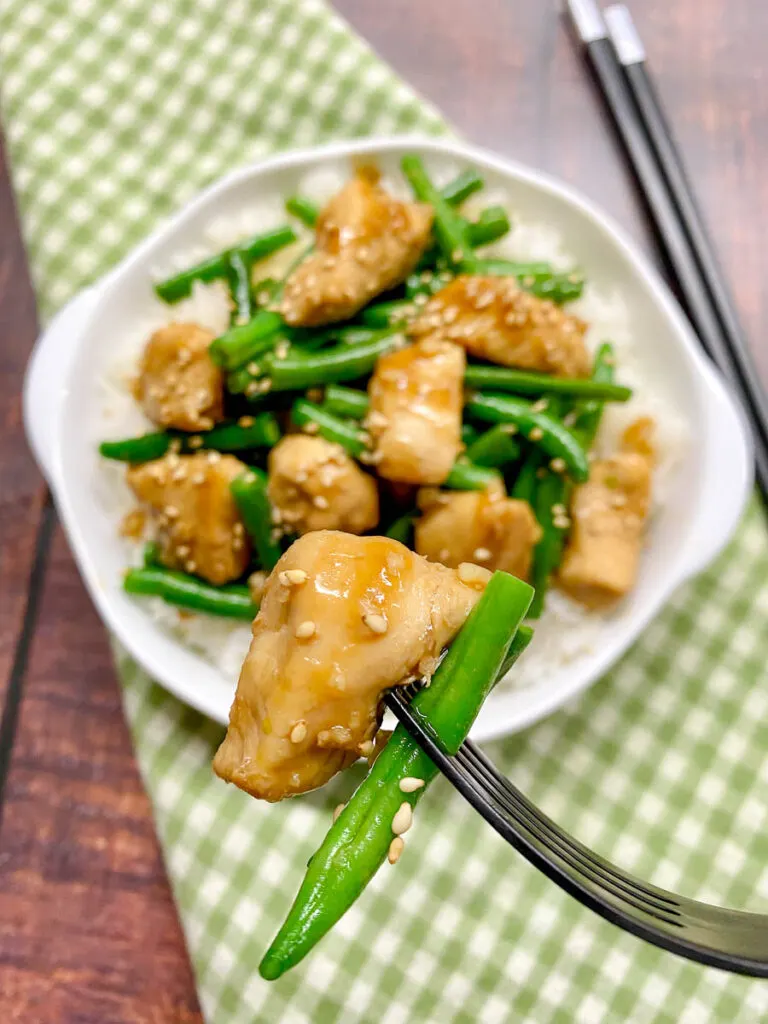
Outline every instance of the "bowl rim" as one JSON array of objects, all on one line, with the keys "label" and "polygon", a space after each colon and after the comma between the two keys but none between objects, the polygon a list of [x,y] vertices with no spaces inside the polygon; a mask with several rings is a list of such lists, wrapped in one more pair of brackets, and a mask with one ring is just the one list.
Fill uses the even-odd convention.
[{"label": "bowl rim", "polygon": [[[239,168],[219,178],[155,229],[126,255],[120,264],[64,308],[35,348],[25,384],[25,422],[35,453],[50,482],[80,572],[102,619],[137,661],[155,679],[178,698],[221,723],[226,721],[216,701],[207,700],[204,686],[187,685],[129,629],[98,579],[98,571],[91,558],[88,544],[69,500],[69,487],[63,471],[62,431],[56,428],[66,410],[66,377],[57,393],[58,404],[42,406],[40,378],[46,375],[52,346],[49,337],[63,321],[69,334],[64,346],[73,358],[92,323],[136,264],[144,264],[155,247],[224,192],[263,174],[364,154],[372,156],[410,149],[475,163],[557,197],[594,223],[608,242],[619,248],[649,291],[651,300],[659,307],[696,374],[697,383],[722,416],[729,413],[740,429],[732,431],[732,439],[740,448],[732,454],[737,468],[737,493],[731,495],[731,515],[717,536],[709,536],[707,552],[691,551],[692,563],[671,574],[643,610],[635,615],[632,637],[609,645],[589,656],[589,666],[565,693],[544,686],[494,695],[476,721],[472,736],[484,741],[519,731],[571,701],[600,678],[640,634],[651,619],[656,616],[678,585],[704,567],[721,551],[735,529],[751,489],[751,465],[747,427],[742,414],[698,344],[688,321],[658,272],[623,229],[588,198],[551,175],[457,140],[408,134],[344,141],[284,152]],[[169,643],[219,674],[219,670],[168,631],[162,630]],[[52,444],[41,444],[41,430],[48,431]]]}]

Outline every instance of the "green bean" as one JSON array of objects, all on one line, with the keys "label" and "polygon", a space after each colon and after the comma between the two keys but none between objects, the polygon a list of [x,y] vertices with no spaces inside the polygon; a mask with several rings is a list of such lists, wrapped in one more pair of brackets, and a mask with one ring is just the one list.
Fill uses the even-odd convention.
[{"label": "green bean", "polygon": [[299,399],[293,404],[291,416],[295,425],[302,428],[309,424],[316,425],[318,434],[327,440],[341,445],[348,453],[357,458],[368,449],[367,436],[361,429],[359,423],[346,421],[334,415],[323,408],[305,399]]},{"label": "green bean", "polygon": [[310,387],[356,379],[368,375],[373,369],[378,358],[390,351],[398,344],[399,333],[395,330],[390,329],[381,333],[375,340],[354,345],[338,345],[318,353],[304,354],[293,350],[283,359],[277,359],[268,354],[263,361],[264,371],[271,383],[271,391],[300,390]]},{"label": "green bean", "polygon": [[[587,450],[592,446],[601,420],[604,406],[602,401],[593,400],[579,405],[573,430]],[[604,342],[599,347],[595,355],[591,378],[592,382],[605,386],[610,386],[614,376],[614,355],[613,346],[608,342]]]},{"label": "green bean", "polygon": [[493,484],[501,482],[501,476],[496,470],[472,463],[461,455],[455,462],[443,486],[450,489],[461,490],[484,490]]},{"label": "green bean", "polygon": [[[258,967],[263,978],[273,980],[300,961],[352,905],[386,858],[393,837],[392,820],[404,802],[414,807],[438,769],[400,724],[312,858],[305,879],[281,929]],[[491,577],[484,592],[432,678],[431,684],[415,696],[411,705],[448,753],[456,754],[505,661],[532,596],[531,587],[509,575],[497,572]],[[409,794],[400,790],[401,779],[408,777],[423,779],[426,785]],[[523,649],[529,634],[524,633],[516,648]]]},{"label": "green bean", "polygon": [[470,244],[474,247],[490,244],[505,236],[509,231],[511,226],[507,211],[502,207],[497,205],[488,207],[480,213],[476,221],[469,223],[467,232]]},{"label": "green bean", "polygon": [[543,460],[540,451],[536,449],[532,449],[524,461],[512,487],[511,495],[514,499],[525,501],[534,509],[538,480],[538,472],[542,465]]},{"label": "green bean", "polygon": [[578,481],[584,481],[588,478],[589,466],[586,453],[578,438],[554,417],[543,411],[536,411],[534,404],[522,399],[504,395],[475,392],[466,405],[467,412],[476,418],[494,423],[512,423],[517,425],[523,436],[540,447],[551,459],[561,459],[565,470]]},{"label": "green bean", "polygon": [[175,431],[155,432],[123,440],[102,442],[99,447],[100,454],[104,457],[119,461],[141,463],[160,458],[166,454],[174,441],[178,441],[181,452],[189,452],[201,449],[211,449],[224,452],[244,450],[260,447],[272,447],[280,439],[280,431],[276,419],[271,413],[265,412],[256,416],[251,424],[243,425],[239,422],[220,424],[208,431],[197,434],[185,434]]},{"label": "green bean", "polygon": [[361,311],[361,319],[366,326],[373,328],[384,328],[390,326],[403,325],[408,319],[416,314],[418,310],[416,304],[406,299],[396,300],[385,301],[370,305]]},{"label": "green bean", "polygon": [[[572,487],[571,482],[562,475],[549,472],[539,484],[535,498],[535,513],[542,530],[542,537],[534,550],[532,570],[532,579],[536,593],[529,612],[530,618],[538,618],[543,610],[545,597],[551,576],[559,566],[570,523],[568,517]],[[591,446],[598,428],[603,408],[602,402],[593,399],[579,404],[573,430],[587,451]],[[603,343],[597,351],[593,365],[591,380],[609,385],[613,378],[613,349],[609,343]]]},{"label": "green bean", "polygon": [[207,282],[227,276],[230,257],[235,252],[239,252],[247,262],[252,263],[262,259],[296,240],[296,235],[290,227],[284,226],[256,236],[249,241],[234,247],[154,285],[155,291],[159,298],[168,303],[174,303],[190,294],[194,281],[198,280]]},{"label": "green bean", "polygon": [[568,522],[565,504],[567,500],[566,494],[570,487],[569,482],[562,476],[552,472],[547,472],[543,479],[539,481],[535,496],[534,511],[542,531],[542,535],[534,550],[532,566],[531,581],[535,589],[535,595],[528,613],[530,618],[538,618],[543,610],[545,597],[551,575],[559,564],[568,527]]},{"label": "green bean", "polygon": [[248,323],[234,326],[214,340],[209,347],[210,358],[217,365],[226,370],[233,370],[273,348],[277,341],[279,333],[284,326],[284,322],[279,313],[262,308]]},{"label": "green bean", "polygon": [[520,456],[520,446],[511,435],[507,424],[498,424],[486,431],[473,441],[466,449],[466,457],[476,465],[485,467],[498,468],[516,461]]},{"label": "green bean", "polygon": [[545,395],[556,394],[577,398],[592,398],[607,401],[625,402],[632,397],[632,389],[597,378],[573,378],[557,377],[547,374],[524,371],[502,367],[479,365],[471,365],[466,368],[464,381],[466,387],[519,394]]},{"label": "green bean", "polygon": [[412,154],[402,157],[401,167],[412,188],[417,199],[432,205],[434,212],[434,233],[442,253],[451,264],[471,263],[473,258],[467,223],[444,198],[431,182],[421,160],[418,156]]},{"label": "green bean", "polygon": [[555,272],[551,264],[547,262],[536,261],[520,262],[496,258],[486,258],[474,260],[468,271],[489,276],[512,276],[518,278],[548,279],[554,276]]},{"label": "green bean", "polygon": [[[272,348],[287,330],[282,316],[276,311],[265,308],[259,310],[248,323],[234,326],[213,341],[209,347],[209,355],[214,363],[226,370],[235,370]],[[285,282],[294,270],[310,253],[314,247],[313,245],[305,249],[292,263],[282,280],[274,291],[272,302],[279,302]]]},{"label": "green bean", "polygon": [[196,577],[167,569],[153,568],[130,569],[124,577],[123,586],[125,591],[131,594],[146,596],[157,596],[169,603],[184,608],[224,617],[228,617],[252,621],[258,611],[258,607],[253,601],[247,586],[231,585],[217,587],[206,583]]},{"label": "green bean", "polygon": [[145,569],[160,567],[162,564],[160,560],[160,549],[158,544],[154,541],[148,541],[144,547],[142,557],[142,564]]},{"label": "green bean", "polygon": [[463,423],[461,429],[461,440],[466,449],[480,436],[480,433],[471,424]]},{"label": "green bean", "polygon": [[362,391],[335,384],[331,384],[326,388],[324,397],[323,408],[336,416],[360,420],[364,419],[367,414],[369,406],[369,399],[367,394]]},{"label": "green bean", "polygon": [[131,438],[112,441],[104,441],[99,446],[99,452],[103,457],[118,461],[134,463],[141,463],[154,460],[163,457],[169,449],[175,435],[165,431],[159,431]]},{"label": "green bean", "polygon": [[304,196],[296,195],[288,198],[285,202],[286,211],[297,218],[306,226],[310,228],[314,228],[317,222],[320,212],[320,207],[315,202]]},{"label": "green bean", "polygon": [[518,263],[497,259],[475,259],[463,264],[461,269],[465,272],[490,276],[514,276],[522,288],[541,298],[550,300],[558,304],[578,299],[583,292],[584,282],[583,276],[576,271],[564,272],[555,272],[549,263]]},{"label": "green bean", "polygon": [[250,264],[241,251],[237,250],[229,255],[227,276],[233,307],[230,323],[234,325],[247,323],[252,317],[250,274]]},{"label": "green bean", "polygon": [[389,527],[386,532],[386,536],[401,543],[412,548],[413,534],[414,512],[409,512],[396,519]]},{"label": "green bean", "polygon": [[273,569],[282,554],[279,542],[275,539],[272,519],[272,509],[267,490],[268,481],[267,476],[263,471],[252,467],[234,479],[229,486],[246,530],[256,551],[261,567],[269,571]]},{"label": "green bean", "polygon": [[484,185],[484,180],[475,169],[468,169],[462,172],[439,190],[443,199],[452,206],[457,206],[461,204],[474,193],[483,189]]},{"label": "green bean", "polygon": [[264,308],[272,304],[279,296],[282,286],[282,282],[272,277],[268,277],[261,280],[254,285],[252,289],[252,304],[256,307]]}]

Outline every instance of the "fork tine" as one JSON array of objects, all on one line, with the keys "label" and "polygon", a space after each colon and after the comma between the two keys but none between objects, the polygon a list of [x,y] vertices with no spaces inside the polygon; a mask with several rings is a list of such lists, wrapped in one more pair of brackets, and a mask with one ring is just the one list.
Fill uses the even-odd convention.
[{"label": "fork tine", "polygon": [[501,774],[481,750],[468,740],[463,746],[466,753],[484,774],[489,784],[497,786],[520,806],[541,829],[545,829],[552,841],[576,854],[584,864],[599,874],[612,878],[617,885],[624,887],[629,886],[632,893],[651,901],[654,905],[659,904],[658,909],[673,913],[679,912],[677,901],[649,887],[644,883],[622,872],[610,863],[566,833],[543,812],[532,803],[511,781]]},{"label": "fork tine", "polygon": [[679,911],[672,901],[660,901],[653,895],[647,895],[643,887],[633,885],[634,880],[620,875],[615,871],[607,872],[599,861],[583,855],[580,844],[566,836],[545,816],[491,766],[475,760],[472,755],[480,752],[469,744],[465,744],[455,759],[469,766],[469,770],[481,773],[486,789],[493,798],[548,849],[573,869],[583,874],[589,881],[601,886],[617,899],[630,903],[636,909],[674,925],[674,918],[679,916]]},{"label": "fork tine", "polygon": [[[754,977],[768,978],[768,916],[705,904],[665,891],[632,877],[586,848],[554,824],[497,772],[492,763],[471,744],[464,744],[455,758],[448,756],[413,713],[406,700],[393,690],[385,699],[402,724],[470,805],[511,845],[543,873],[582,904],[615,925],[666,950],[703,964]],[[623,884],[628,886],[633,896],[615,890]]]}]

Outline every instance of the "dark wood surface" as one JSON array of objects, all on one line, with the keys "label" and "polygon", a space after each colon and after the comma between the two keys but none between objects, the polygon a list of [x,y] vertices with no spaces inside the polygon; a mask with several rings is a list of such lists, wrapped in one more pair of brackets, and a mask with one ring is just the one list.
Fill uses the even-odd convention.
[{"label": "dark wood surface", "polygon": [[[155,836],[149,805],[137,774],[104,632],[89,603],[22,438],[20,391],[22,369],[35,335],[35,312],[8,179],[0,151],[0,815],[0,1020],[44,1024],[126,1024],[200,1021],[192,977]],[[589,80],[551,3],[526,0],[337,0],[336,6],[403,76],[436,104],[467,139],[558,174],[600,202],[647,246],[649,242],[632,186]],[[632,8],[651,57],[653,69],[734,287],[762,372],[768,379],[768,293],[762,280],[768,252],[764,219],[768,210],[768,106],[764,101],[764,42],[768,35],[768,5],[756,0],[633,0]]]}]

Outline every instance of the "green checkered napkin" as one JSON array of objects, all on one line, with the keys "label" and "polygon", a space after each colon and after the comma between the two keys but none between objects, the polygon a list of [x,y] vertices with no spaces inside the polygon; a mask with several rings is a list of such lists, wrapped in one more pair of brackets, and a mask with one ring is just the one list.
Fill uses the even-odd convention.
[{"label": "green checkered napkin", "polygon": [[[563,1022],[756,1022],[768,1019],[768,985],[691,965],[622,933],[570,900],[505,845],[440,781],[422,805],[398,867],[385,866],[367,892],[310,958],[275,984],[261,981],[255,967],[295,893],[308,858],[329,825],[332,807],[354,786],[348,775],[313,795],[277,807],[258,803],[213,778],[209,762],[222,731],[170,698],[124,657],[119,658],[126,708],[195,969],[200,999],[208,1020],[220,1024],[263,1022]],[[439,117],[402,84],[319,0],[6,0],[0,7],[0,67],[3,114],[38,296],[45,317],[116,261],[162,218],[223,172],[277,149],[369,133],[443,130]],[[754,508],[729,550],[707,574],[679,592],[622,664],[577,703],[523,734],[489,746],[493,758],[547,812],[597,850],[653,881],[694,896],[768,911],[768,688],[768,544]]]}]

